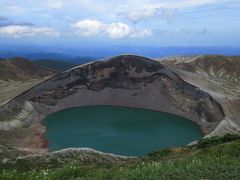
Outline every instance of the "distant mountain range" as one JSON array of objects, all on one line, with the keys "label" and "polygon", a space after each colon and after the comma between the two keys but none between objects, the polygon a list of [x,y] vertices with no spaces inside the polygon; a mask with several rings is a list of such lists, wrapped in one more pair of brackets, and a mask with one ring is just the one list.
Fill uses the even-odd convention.
[{"label": "distant mountain range", "polygon": [[189,55],[203,55],[214,54],[232,56],[240,54],[240,47],[220,46],[194,46],[172,47],[168,47],[146,46],[102,46],[80,47],[76,47],[52,46],[28,45],[8,45],[0,44],[0,58],[9,58],[19,56],[32,60],[45,59],[57,60],[72,61],[76,63],[81,64],[88,60],[94,60],[108,57],[113,56],[117,54],[136,54],[152,58],[155,58],[169,56],[176,56],[180,55],[184,56]]},{"label": "distant mountain range", "polygon": [[68,56],[55,53],[35,53],[24,57],[14,57],[3,59],[5,58],[0,58],[0,63],[2,60],[2,62],[7,59],[12,62],[13,60],[20,59],[28,61],[32,61],[32,64],[46,68],[48,68],[55,71],[60,72],[64,71],[78,65],[87,63],[95,60],[94,58],[88,57],[80,57],[82,56],[76,57],[70,57]]},{"label": "distant mountain range", "polygon": [[59,72],[61,72],[80,64],[84,64],[93,61],[101,59],[118,54],[137,54],[148,57],[153,58],[157,58],[161,59],[163,56],[165,60],[165,57],[186,56],[195,56],[201,54],[205,54],[206,55],[211,54],[215,54],[231,56],[238,55],[240,54],[240,47],[220,47],[216,46],[206,47],[197,46],[191,47],[165,47],[143,46],[138,46],[134,47],[128,46],[118,46],[88,47],[70,47],[46,46],[26,45],[22,46],[18,45],[2,45],[0,48],[0,60],[8,58],[18,57],[18,56],[34,61],[34,64],[49,68]]},{"label": "distant mountain range", "polygon": [[57,72],[40,66],[31,62],[26,59],[18,57],[17,57],[15,58],[14,58],[3,60],[0,61],[0,80],[5,80],[10,81],[8,80],[19,81],[23,81],[33,79],[40,79],[47,76],[51,76],[55,74]]},{"label": "distant mountain range", "polygon": [[37,60],[33,61],[33,63],[42,67],[46,67],[53,70],[60,72],[62,72],[75,66],[79,64],[74,62],[56,60],[46,59],[39,59],[41,60]]},{"label": "distant mountain range", "polygon": [[35,61],[36,60],[49,60],[66,61],[71,62],[77,64],[83,64],[94,60],[98,58],[96,58],[85,56],[71,56],[61,53],[48,53],[42,52],[38,52],[36,53],[29,54],[22,56],[24,57],[31,60]]},{"label": "distant mountain range", "polygon": [[75,65],[79,64],[83,64],[97,59],[99,58],[87,56],[74,56],[56,52],[38,52],[27,54],[21,52],[17,53],[18,52],[2,51],[0,49],[0,60],[6,59],[9,58],[22,57],[32,61],[44,61],[44,63],[47,61],[55,61],[55,63],[60,63],[60,61],[67,62],[71,64],[75,64]]}]

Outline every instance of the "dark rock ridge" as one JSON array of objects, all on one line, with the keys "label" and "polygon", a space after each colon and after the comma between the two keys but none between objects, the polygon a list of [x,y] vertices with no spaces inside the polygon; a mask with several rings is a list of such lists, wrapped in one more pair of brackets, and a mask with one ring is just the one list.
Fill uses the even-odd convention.
[{"label": "dark rock ridge", "polygon": [[[204,134],[207,134],[214,130],[224,117],[224,114],[220,105],[207,93],[188,83],[183,80],[166,65],[160,63],[143,57],[131,55],[122,55],[76,67],[54,77],[44,82],[12,100],[0,110],[0,122],[7,122],[1,117],[8,117],[9,123],[6,130],[14,128],[32,126],[40,122],[43,118],[52,113],[68,108],[80,106],[101,105],[110,105],[136,107],[166,112],[182,116],[192,120],[200,126]],[[20,122],[16,122],[16,117],[21,117]]]}]

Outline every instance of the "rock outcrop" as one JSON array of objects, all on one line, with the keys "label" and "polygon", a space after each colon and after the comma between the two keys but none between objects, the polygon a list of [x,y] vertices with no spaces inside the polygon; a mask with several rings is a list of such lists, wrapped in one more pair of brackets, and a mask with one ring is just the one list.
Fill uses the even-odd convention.
[{"label": "rock outcrop", "polygon": [[29,152],[2,145],[0,145],[0,167],[16,167],[16,164],[20,166],[24,164],[24,167],[34,168],[38,168],[42,167],[47,168],[59,167],[71,163],[71,164],[78,163],[78,164],[85,163],[94,164],[96,163],[101,164],[114,165],[118,164],[119,165],[124,165],[130,162],[133,162],[139,160],[138,157],[123,156],[114,154],[106,153],[89,148],[72,148],[64,149],[59,151],[39,153],[29,153]]},{"label": "rock outcrop", "polygon": [[225,117],[218,125],[215,130],[210,133],[205,137],[214,136],[220,136],[224,134],[229,133],[240,134],[240,119],[239,121],[240,113],[240,56],[226,56],[208,55],[206,56],[199,56],[190,58],[190,57],[171,58],[163,62],[166,64],[185,81],[199,88],[204,91],[209,93],[217,102],[221,104]]}]

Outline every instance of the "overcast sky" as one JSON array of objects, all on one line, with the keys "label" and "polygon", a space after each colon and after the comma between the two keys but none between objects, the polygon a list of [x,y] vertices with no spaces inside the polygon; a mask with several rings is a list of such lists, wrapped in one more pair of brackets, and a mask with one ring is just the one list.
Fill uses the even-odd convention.
[{"label": "overcast sky", "polygon": [[240,46],[240,0],[113,0],[13,0],[0,0],[0,44],[9,43],[43,44],[86,45],[94,45],[98,46],[105,45],[137,45],[142,46],[146,45],[169,46],[191,46],[195,45],[218,46]]}]

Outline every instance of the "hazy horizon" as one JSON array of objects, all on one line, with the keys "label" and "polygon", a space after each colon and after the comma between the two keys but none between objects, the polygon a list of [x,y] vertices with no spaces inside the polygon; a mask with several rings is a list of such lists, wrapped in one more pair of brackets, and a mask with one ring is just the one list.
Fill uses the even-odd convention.
[{"label": "hazy horizon", "polygon": [[66,60],[78,57],[89,57],[86,59],[97,59],[124,54],[132,54],[144,56],[151,58],[167,57],[172,56],[183,56],[206,55],[210,54],[213,55],[240,56],[240,47],[220,46],[158,46],[128,46],[124,45],[112,46],[85,46],[87,47],[79,46],[67,46],[43,45],[15,45],[9,45],[0,45],[0,58],[9,58],[19,56],[27,58],[31,60],[40,59],[47,59]]}]

